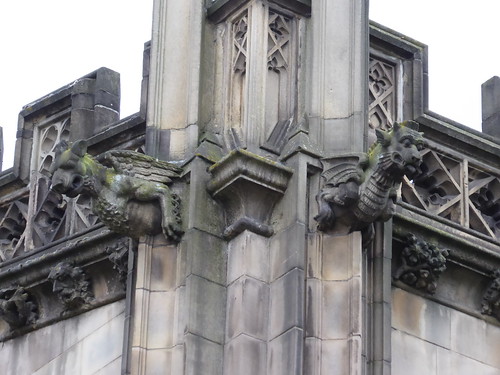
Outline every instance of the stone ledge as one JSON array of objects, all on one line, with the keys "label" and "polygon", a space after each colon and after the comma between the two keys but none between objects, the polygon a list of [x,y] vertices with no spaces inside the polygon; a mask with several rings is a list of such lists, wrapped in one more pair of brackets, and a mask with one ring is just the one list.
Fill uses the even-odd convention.
[{"label": "stone ledge", "polygon": [[462,228],[457,224],[449,222],[445,219],[423,214],[405,204],[400,204],[393,220],[392,270],[393,276],[403,263],[402,258],[402,251],[406,245],[405,238],[409,232],[420,239],[449,252],[446,263],[446,268],[442,272],[437,280],[435,292],[431,293],[405,284],[403,281],[393,278],[393,285],[412,293],[466,313],[496,325],[500,324],[493,316],[489,316],[482,313],[482,302],[493,279],[494,270],[500,270],[500,246],[496,240],[485,236],[466,228]]},{"label": "stone ledge", "polygon": [[[121,299],[125,296],[125,287],[123,275],[127,273],[127,269],[117,269],[126,266],[126,261],[121,263],[115,258],[111,259],[110,254],[115,252],[117,244],[123,243],[124,248],[130,248],[129,240],[118,236],[99,225],[84,233],[65,239],[51,246],[46,246],[27,254],[22,257],[15,258],[0,267],[0,291],[18,286],[27,291],[37,308],[38,316],[35,322],[19,327],[9,327],[6,321],[0,318],[0,341],[5,341],[23,334],[71,317]],[[85,278],[86,282],[82,284],[82,294],[79,301],[78,280],[67,274],[67,278],[57,279],[63,285],[56,288],[54,282],[49,276],[56,268],[61,267],[62,262],[76,269]],[[77,298],[68,303],[67,296],[76,291]],[[2,299],[2,309],[5,303],[9,304],[8,300]],[[76,301],[82,303],[72,303]]]},{"label": "stone ledge", "polygon": [[[216,23],[222,22],[223,21],[239,8],[243,7],[250,0],[206,0],[207,15],[209,19]],[[303,16],[309,17],[311,14],[311,0],[270,0],[270,7],[274,4]]]}]

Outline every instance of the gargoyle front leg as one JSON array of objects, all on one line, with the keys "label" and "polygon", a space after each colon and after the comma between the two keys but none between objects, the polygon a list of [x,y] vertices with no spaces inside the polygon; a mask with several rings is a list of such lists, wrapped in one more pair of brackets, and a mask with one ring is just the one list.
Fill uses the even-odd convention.
[{"label": "gargoyle front leg", "polygon": [[173,194],[167,186],[162,184],[154,184],[154,186],[148,185],[141,186],[135,193],[136,198],[140,200],[147,201],[157,200],[160,204],[162,216],[162,230],[166,237],[176,241],[180,241],[180,236],[183,232],[179,221],[176,216],[174,204]]}]

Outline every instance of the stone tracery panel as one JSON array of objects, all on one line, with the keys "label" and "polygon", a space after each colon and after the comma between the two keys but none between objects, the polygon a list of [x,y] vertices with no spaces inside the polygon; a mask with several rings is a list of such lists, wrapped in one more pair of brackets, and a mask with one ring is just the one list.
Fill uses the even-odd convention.
[{"label": "stone tracery panel", "polygon": [[14,257],[18,252],[24,248],[26,232],[26,225],[28,218],[28,197],[23,197],[13,202],[3,205],[0,209],[0,262],[8,260]]},{"label": "stone tracery panel", "polygon": [[225,25],[221,26],[220,41],[223,54],[221,69],[224,73],[221,84],[225,94],[223,113],[224,129],[227,144],[231,148],[245,147],[249,143],[257,144],[278,155],[282,146],[276,139],[285,137],[292,123],[296,122],[297,101],[296,84],[297,86],[298,21],[292,13],[274,9],[271,4],[263,4],[251,3],[228,18]]},{"label": "stone tracery panel", "polygon": [[397,91],[396,72],[396,66],[371,56],[369,64],[369,125],[371,129],[376,129],[389,130],[397,119],[396,109],[397,99],[396,95]]},{"label": "stone tracery panel", "polygon": [[267,63],[266,92],[266,111],[265,138],[268,139],[274,131],[284,127],[293,119],[295,99],[294,95],[289,94],[294,92],[294,67],[293,63],[294,59],[294,19],[277,13],[270,10],[268,16],[268,28]]},{"label": "stone tracery panel", "polygon": [[240,144],[243,133],[242,125],[245,108],[245,101],[244,99],[246,87],[247,60],[248,50],[248,12],[246,11],[231,24],[232,54],[231,60],[232,66],[232,70],[229,87],[229,108],[228,121],[231,127],[232,137],[235,141],[235,146]]},{"label": "stone tracery panel", "polygon": [[402,187],[402,197],[403,201],[429,213],[449,220],[493,238],[500,239],[500,176],[474,165],[473,162],[455,155],[449,155],[435,149],[429,148],[422,152],[423,161],[421,167],[422,173],[411,181],[406,178]]},{"label": "stone tracery panel", "polygon": [[31,205],[31,211],[33,215],[31,226],[31,233],[30,243],[24,251],[42,246],[66,235],[65,226],[65,215],[68,205],[68,201],[58,194],[50,190],[50,167],[53,161],[55,153],[55,147],[60,141],[69,139],[69,133],[70,121],[68,115],[67,117],[54,121],[45,126],[39,126],[37,130],[38,136],[35,140],[33,147],[34,170],[32,179],[36,181],[30,195]]}]

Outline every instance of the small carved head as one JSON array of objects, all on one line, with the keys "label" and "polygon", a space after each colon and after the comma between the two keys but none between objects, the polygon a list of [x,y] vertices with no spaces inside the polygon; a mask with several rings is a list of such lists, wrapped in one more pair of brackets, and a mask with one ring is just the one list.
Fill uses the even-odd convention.
[{"label": "small carved head", "polygon": [[411,178],[415,177],[421,172],[419,167],[422,161],[421,151],[425,148],[426,143],[423,137],[423,133],[417,132],[418,124],[412,121],[408,121],[401,124],[397,123],[393,123],[393,128],[390,132],[386,132],[376,129],[377,143],[381,145],[381,155],[389,156],[390,160],[388,164],[391,173],[405,175]]},{"label": "small carved head", "polygon": [[26,325],[35,323],[38,318],[38,307],[34,299],[31,294],[21,287],[12,287],[0,290],[0,317],[8,323],[11,329],[19,328]]},{"label": "small carved head", "polygon": [[51,167],[52,178],[51,183],[51,189],[54,191],[72,198],[81,193],[85,186],[85,182],[88,177],[89,170],[83,161],[87,150],[87,145],[85,141],[81,140],[76,142],[70,147],[67,142],[63,141],[56,146],[55,157],[54,161]]},{"label": "small carved head", "polygon": [[84,272],[81,268],[74,266],[67,262],[61,262],[54,267],[48,276],[48,279],[52,282],[53,290],[66,307],[69,310],[90,302],[93,297],[92,291],[90,289],[90,284]]}]

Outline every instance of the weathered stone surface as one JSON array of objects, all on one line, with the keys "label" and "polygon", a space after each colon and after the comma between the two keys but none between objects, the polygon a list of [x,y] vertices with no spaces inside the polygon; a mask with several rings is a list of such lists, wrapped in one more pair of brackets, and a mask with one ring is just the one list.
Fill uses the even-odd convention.
[{"label": "weathered stone surface", "polygon": [[175,299],[177,294],[173,291],[149,292],[149,315],[147,319],[147,342],[146,342],[148,351],[156,349],[172,348],[176,343],[175,331],[173,330],[175,319],[177,318],[176,311],[176,306]]},{"label": "weathered stone surface", "polygon": [[211,375],[219,375],[223,373],[223,346],[193,334],[186,335],[185,374],[188,375],[202,374]]},{"label": "weathered stone surface", "polygon": [[187,330],[191,333],[207,339],[213,342],[222,344],[224,340],[225,317],[224,310],[226,298],[226,289],[222,286],[195,275],[190,275],[187,279],[186,283],[188,310]]},{"label": "weathered stone surface", "polygon": [[294,268],[305,269],[305,259],[304,254],[306,230],[305,225],[297,223],[276,234],[270,241],[270,280],[275,280]]},{"label": "weathered stone surface", "polygon": [[392,346],[393,350],[392,357],[392,373],[397,374],[417,375],[421,374],[438,375],[436,366],[437,360],[437,351],[438,347],[423,340],[397,330],[393,330],[392,337],[393,342]]},{"label": "weathered stone surface", "polygon": [[267,355],[265,342],[243,334],[239,336],[226,345],[224,360],[224,375],[230,375],[234,374],[243,375],[266,374]]},{"label": "weathered stone surface", "polygon": [[498,374],[498,367],[489,366],[481,362],[445,349],[437,347],[437,375],[467,375],[469,374],[494,375]]},{"label": "weathered stone surface", "polygon": [[227,310],[226,333],[226,342],[242,334],[265,341],[267,339],[269,323],[268,321],[269,307],[269,285],[261,281],[245,276],[243,276],[227,287]]},{"label": "weathered stone surface", "polygon": [[303,316],[304,282],[304,271],[299,269],[294,269],[270,284],[270,295],[271,299],[269,315],[270,315],[270,338],[273,338],[294,327],[303,328]]},{"label": "weathered stone surface", "polygon": [[494,76],[482,84],[481,88],[482,98],[482,131],[486,134],[496,137],[500,137],[500,129],[498,126],[498,119],[500,115],[500,77]]},{"label": "weathered stone surface", "polygon": [[222,285],[226,283],[226,244],[220,238],[192,228],[186,235],[186,249],[187,257],[186,270],[187,274],[194,274]]},{"label": "weathered stone surface", "polygon": [[451,312],[452,310],[435,302],[414,295],[398,288],[393,288],[392,299],[393,304],[392,321],[393,327],[401,331],[422,339],[445,348],[450,349],[452,339],[451,326]]},{"label": "weathered stone surface", "polygon": [[[484,321],[474,317],[465,314],[458,311],[451,310],[451,334],[454,340],[451,343],[451,349],[457,353],[482,362],[488,364],[498,363],[498,355],[493,354],[486,345],[486,335],[488,331],[492,331],[493,336],[497,336],[497,345],[500,340],[498,338],[500,334],[500,329],[497,327],[491,327]],[[455,339],[459,337],[465,339]]]},{"label": "weathered stone surface", "polygon": [[[59,373],[94,373],[103,369],[120,358],[122,350],[122,345],[124,314],[124,302],[120,301],[40,329],[4,343],[0,352],[0,358],[4,366],[2,372],[23,375],[49,375]],[[61,332],[66,332],[62,336]]]},{"label": "weathered stone surface", "polygon": [[268,283],[269,276],[270,260],[268,240],[249,231],[244,231],[231,241],[228,246],[227,263],[227,283],[230,284],[243,275],[249,276]]},{"label": "weathered stone surface", "polygon": [[290,330],[275,338],[269,343],[268,352],[268,374],[279,375],[298,375],[302,373],[303,361],[302,343],[303,341],[303,330],[296,328]]}]

